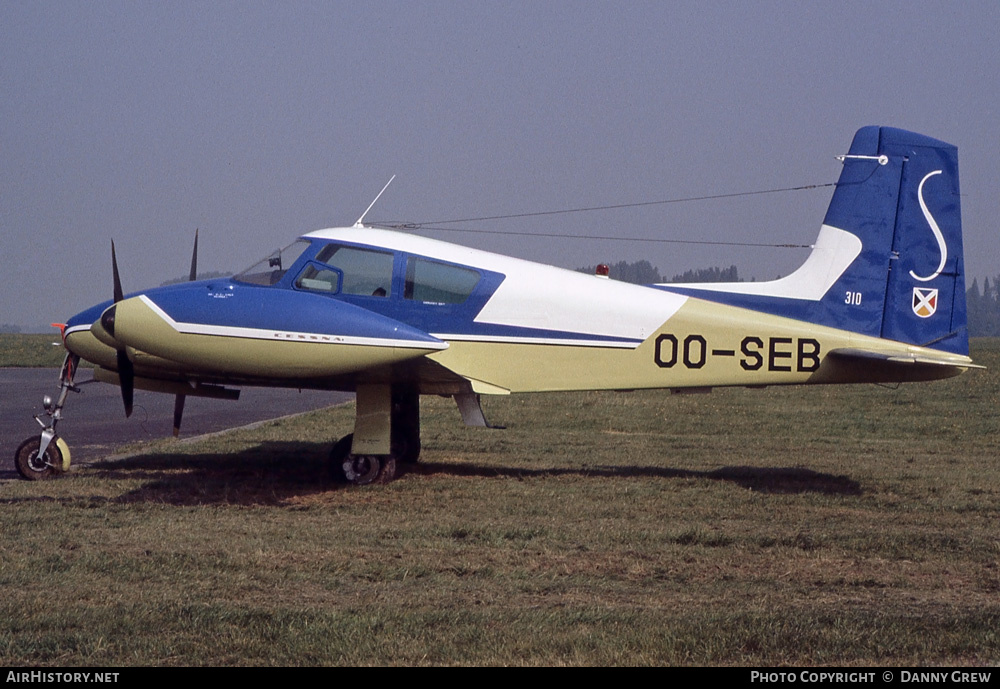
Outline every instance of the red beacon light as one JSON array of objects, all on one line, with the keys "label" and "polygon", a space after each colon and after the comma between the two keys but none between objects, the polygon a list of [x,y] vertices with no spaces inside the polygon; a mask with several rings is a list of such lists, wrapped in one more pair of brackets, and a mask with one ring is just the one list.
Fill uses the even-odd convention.
[{"label": "red beacon light", "polygon": [[595,271],[595,275],[601,278],[608,279],[610,270],[608,265],[603,263],[597,265]]}]

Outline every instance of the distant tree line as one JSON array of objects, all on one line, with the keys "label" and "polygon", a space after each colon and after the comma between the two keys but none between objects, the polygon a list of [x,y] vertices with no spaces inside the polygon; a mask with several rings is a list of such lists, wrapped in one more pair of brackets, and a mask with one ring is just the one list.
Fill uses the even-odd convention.
[{"label": "distant tree line", "polygon": [[726,282],[741,282],[736,265],[732,265],[728,268],[712,267],[693,270],[687,270],[682,274],[676,275],[668,282],[679,283]]},{"label": "distant tree line", "polygon": [[[609,265],[609,278],[635,284],[650,284],[662,282],[658,269],[644,259],[633,263],[622,261]],[[575,269],[579,272],[591,274],[596,273],[597,265]]]},{"label": "distant tree line", "polygon": [[0,334],[16,334],[21,332],[21,328],[19,326],[6,323],[2,323],[4,324],[0,324]]},{"label": "distant tree line", "polygon": [[[669,282],[740,282],[737,268],[734,264],[728,268],[713,267],[686,271],[685,273],[673,276],[670,280],[665,279],[655,267],[645,260],[634,262],[622,261],[609,265],[609,278],[617,280],[637,284],[649,284]],[[598,266],[590,266],[576,269],[579,272],[594,274]]]},{"label": "distant tree line", "polygon": [[992,284],[989,278],[984,279],[983,287],[981,291],[975,278],[966,294],[969,332],[970,336],[981,336],[1000,337],[1000,275],[993,277]]}]

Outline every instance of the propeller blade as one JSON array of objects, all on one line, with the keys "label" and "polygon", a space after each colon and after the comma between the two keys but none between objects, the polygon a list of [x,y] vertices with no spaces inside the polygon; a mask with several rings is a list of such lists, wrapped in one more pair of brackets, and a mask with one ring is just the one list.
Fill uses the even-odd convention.
[{"label": "propeller blade", "polygon": [[114,291],[113,301],[116,303],[123,299],[123,292],[119,275],[115,251],[115,246],[112,240],[112,255],[113,269]]},{"label": "propeller blade", "polygon": [[133,409],[134,389],[134,368],[132,363],[124,349],[119,349],[116,353],[117,366],[122,396],[126,418],[130,417]]},{"label": "propeller blade", "polygon": [[189,281],[195,281],[197,278],[197,265],[198,243],[198,230],[196,227],[196,232],[189,276]]},{"label": "propeller blade", "polygon": [[178,393],[175,397],[174,413],[173,418],[173,436],[178,438],[180,430],[186,396]]},{"label": "propeller blade", "polygon": [[[116,361],[122,397],[126,418],[130,417],[133,409],[134,393],[134,367],[124,348],[116,350]],[[113,299],[116,304],[123,300],[123,292],[117,262],[114,242],[112,240],[113,288]],[[114,337],[114,325],[115,309],[113,308],[105,312],[101,322]]]}]

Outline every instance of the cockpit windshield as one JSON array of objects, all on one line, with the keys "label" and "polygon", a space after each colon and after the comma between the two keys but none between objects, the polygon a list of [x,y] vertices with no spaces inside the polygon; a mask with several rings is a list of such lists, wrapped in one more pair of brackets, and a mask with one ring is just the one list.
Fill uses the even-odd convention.
[{"label": "cockpit windshield", "polygon": [[234,277],[238,281],[253,284],[268,286],[276,284],[290,267],[294,264],[301,255],[311,244],[305,240],[299,240],[283,249],[277,250],[267,257]]}]

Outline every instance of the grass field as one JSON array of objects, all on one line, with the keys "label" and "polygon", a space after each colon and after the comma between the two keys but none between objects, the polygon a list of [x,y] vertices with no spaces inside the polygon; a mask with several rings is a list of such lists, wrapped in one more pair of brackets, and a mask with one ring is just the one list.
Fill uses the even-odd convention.
[{"label": "grass field", "polygon": [[450,400],[424,400],[423,454],[419,465],[390,485],[354,489],[327,482],[325,460],[331,441],[351,428],[353,409],[337,408],[193,442],[161,442],[80,469],[54,482],[0,484],[3,524],[0,539],[0,664],[11,665],[584,664],[731,665],[878,665],[995,664],[1000,661],[1000,340],[975,341],[973,358],[991,368],[946,381],[891,389],[875,386],[716,391],[710,395],[596,393],[487,398],[486,416],[508,430],[466,429]]},{"label": "grass field", "polygon": [[54,328],[51,334],[0,334],[0,367],[53,367],[58,368],[62,363],[67,351],[61,346],[54,346],[53,342],[59,344],[61,339],[58,331]]}]

